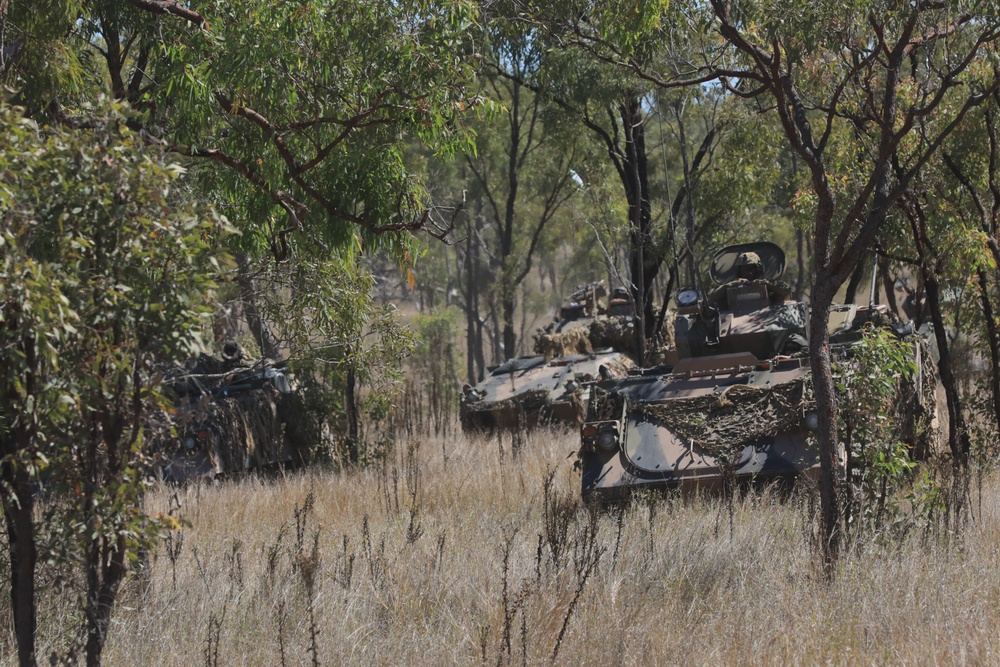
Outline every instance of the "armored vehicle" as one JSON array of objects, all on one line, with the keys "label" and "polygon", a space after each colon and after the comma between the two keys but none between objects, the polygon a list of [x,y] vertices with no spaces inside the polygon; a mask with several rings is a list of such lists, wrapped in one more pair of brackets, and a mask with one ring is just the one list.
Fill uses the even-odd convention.
[{"label": "armored vehicle", "polygon": [[486,432],[534,427],[541,424],[560,423],[574,425],[582,425],[589,396],[589,382],[597,377],[602,366],[607,377],[622,377],[634,364],[631,357],[635,328],[630,301],[620,292],[613,292],[610,299],[604,283],[596,282],[577,290],[560,308],[556,320],[535,336],[535,355],[512,359],[493,369],[483,381],[474,386],[466,385],[461,396],[460,415],[463,430]]},{"label": "armored vehicle", "polygon": [[167,481],[181,482],[199,478],[212,478],[292,461],[293,452],[286,439],[284,425],[287,400],[292,388],[282,365],[244,363],[238,347],[228,343],[221,359],[203,354],[167,376],[166,383],[174,399],[173,437],[166,438],[157,448],[156,473]]},{"label": "armored vehicle", "polygon": [[[789,287],[778,280],[786,265],[783,251],[771,242],[728,246],[714,255],[709,272],[717,287],[706,296],[693,289],[681,289],[676,296],[678,312],[675,322],[676,353],[669,363],[621,378],[594,382],[586,421],[581,430],[582,495],[612,499],[641,488],[714,487],[735,479],[763,481],[818,474],[818,453],[809,432],[818,426],[807,354],[808,303],[791,300]],[[847,355],[862,322],[888,318],[886,307],[837,306],[829,319],[833,354]]]}]

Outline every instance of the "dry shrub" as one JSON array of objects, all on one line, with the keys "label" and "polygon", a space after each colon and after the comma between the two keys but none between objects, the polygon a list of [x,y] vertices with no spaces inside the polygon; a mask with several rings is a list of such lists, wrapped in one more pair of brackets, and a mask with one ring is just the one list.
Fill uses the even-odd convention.
[{"label": "dry shrub", "polygon": [[[989,664],[998,653],[1000,569],[995,546],[1000,529],[1000,483],[994,476],[983,481],[982,502],[960,541],[913,536],[900,541],[870,540],[846,550],[832,584],[825,582],[809,544],[814,504],[805,493],[783,501],[763,492],[735,499],[732,523],[718,519],[730,511],[715,499],[640,499],[614,508],[590,508],[578,502],[578,477],[567,458],[575,449],[575,436],[536,430],[517,458],[497,440],[452,438],[394,447],[382,465],[351,472],[308,471],[282,477],[190,486],[176,492],[187,526],[181,547],[166,545],[151,558],[146,577],[129,580],[114,615],[104,664],[216,665],[327,664],[363,665],[540,664]],[[41,656],[65,639],[66,619],[76,613],[70,602],[47,594],[39,631]],[[173,489],[160,488],[147,499],[149,511],[172,508]],[[0,639],[0,665],[12,665],[9,625]],[[310,563],[308,583],[300,566]]]}]

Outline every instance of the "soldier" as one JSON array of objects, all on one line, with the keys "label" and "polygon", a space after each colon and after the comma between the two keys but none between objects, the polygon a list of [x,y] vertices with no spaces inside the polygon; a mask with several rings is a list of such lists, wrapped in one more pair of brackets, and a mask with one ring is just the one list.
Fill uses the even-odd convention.
[{"label": "soldier", "polygon": [[764,278],[764,266],[758,254],[750,251],[739,254],[735,264],[738,278],[716,288],[709,294],[708,299],[711,304],[723,310],[729,310],[728,297],[728,289],[748,284],[762,284],[766,286],[768,295],[772,304],[789,298],[791,291],[790,285],[782,281],[773,281]]}]

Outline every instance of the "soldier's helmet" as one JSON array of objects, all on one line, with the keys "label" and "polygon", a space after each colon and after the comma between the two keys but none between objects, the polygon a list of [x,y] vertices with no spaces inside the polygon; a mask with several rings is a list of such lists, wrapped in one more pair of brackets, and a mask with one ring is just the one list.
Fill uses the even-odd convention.
[{"label": "soldier's helmet", "polygon": [[763,263],[757,253],[748,251],[740,254],[735,263],[739,277],[751,280],[757,279],[763,277]]}]

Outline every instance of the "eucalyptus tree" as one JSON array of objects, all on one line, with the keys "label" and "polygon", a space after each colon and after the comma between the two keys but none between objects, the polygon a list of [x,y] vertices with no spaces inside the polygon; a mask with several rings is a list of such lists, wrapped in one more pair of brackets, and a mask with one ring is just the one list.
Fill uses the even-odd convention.
[{"label": "eucalyptus tree", "polygon": [[[32,297],[18,271],[36,261],[33,223],[55,228],[66,221],[52,211],[69,192],[90,226],[80,232],[85,244],[117,235],[129,277],[136,283],[102,280],[122,267],[102,264],[81,283],[64,275],[32,305],[32,319],[4,320],[4,350],[34,349],[51,354],[49,326],[61,326],[80,285],[92,286],[94,318],[105,305],[126,327],[153,318],[163,326],[162,336],[124,335],[120,355],[99,335],[76,338],[79,354],[114,356],[96,377],[88,365],[61,365],[90,383],[75,404],[57,402],[66,433],[108,434],[104,441],[78,440],[97,448],[91,460],[113,464],[113,475],[132,475],[126,484],[109,475],[95,494],[113,505],[115,521],[93,520],[115,532],[139,503],[132,464],[143,415],[157,404],[146,383],[126,373],[131,359],[145,369],[158,345],[190,342],[196,331],[186,311],[157,309],[137,298],[152,291],[166,300],[196,292],[209,297],[208,279],[150,285],[138,262],[146,251],[150,273],[162,263],[183,258],[164,249],[175,233],[202,256],[227,244],[237,257],[242,285],[251,296],[261,288],[253,283],[275,264],[284,268],[266,275],[287,281],[279,287],[313,290],[310,298],[287,302],[281,316],[312,324],[347,316],[338,307],[337,272],[320,270],[324,262],[354,263],[359,253],[382,248],[408,263],[420,230],[442,237],[451,221],[431,206],[420,181],[402,164],[403,145],[416,137],[444,153],[469,142],[463,117],[482,101],[469,87],[477,61],[476,4],[463,0],[341,2],[336,0],[178,3],[171,0],[10,0],[0,3],[0,82],[26,118],[56,128],[33,133],[38,140],[56,135],[68,151],[88,156],[88,146],[109,146],[130,156],[138,181],[134,188],[103,198],[102,191],[115,188],[63,151],[41,155],[28,140],[4,143],[5,174],[26,177],[20,168],[31,161],[37,182],[50,178],[49,202],[31,200],[45,211],[32,218],[17,186],[3,195],[5,242],[22,254],[3,253],[4,262],[24,259],[3,280],[4,317],[15,316]],[[24,382],[60,360],[4,352],[4,437],[3,459],[4,497],[13,566],[27,568],[11,579],[13,607],[24,610],[29,594],[16,591],[35,586],[30,534],[13,516],[31,506],[41,469],[34,450],[21,446],[42,432],[17,430],[41,399],[21,395],[48,384]],[[120,580],[118,533],[89,532],[95,540],[84,559],[94,595],[86,600],[94,643],[87,646],[88,662],[99,660],[109,607]],[[157,195],[168,180],[192,198],[214,202],[241,231],[225,237],[215,225],[196,232],[181,225],[192,200],[177,203]],[[80,245],[55,233],[47,238],[53,271],[71,271]],[[34,664],[34,617],[15,612],[21,664]],[[255,336],[265,354],[275,351],[261,302]],[[383,363],[365,352],[399,351],[390,335],[385,346],[351,347],[359,362]],[[180,162],[189,174],[182,182],[171,181],[165,163]],[[128,104],[109,121],[101,97]],[[353,314],[338,342],[358,343]],[[288,339],[311,340],[298,326],[285,326]],[[52,440],[60,455],[71,456],[64,440]],[[95,411],[112,419],[114,428],[95,422]],[[149,224],[175,223],[168,231],[148,230]],[[371,282],[353,279],[346,283],[367,291]],[[70,318],[57,335],[81,326]],[[148,203],[131,198],[152,191]],[[120,488],[122,497],[100,495]],[[371,330],[385,331],[379,318]],[[115,133],[128,127],[127,140]],[[316,268],[311,280],[301,272]]]},{"label": "eucalyptus tree", "polygon": [[[468,141],[461,118],[481,101],[470,89],[478,49],[471,36],[477,20],[475,5],[467,0],[342,2],[334,0],[309,3],[294,1],[232,3],[216,1],[188,5],[162,0],[57,0],[40,11],[30,0],[11,0],[3,17],[3,30],[17,46],[7,53],[3,80],[34,115],[44,114],[69,125],[87,124],[86,111],[81,105],[102,92],[129,103],[134,112],[129,122],[149,142],[189,159],[199,175],[205,195],[221,204],[241,229],[237,250],[250,262],[266,253],[282,262],[296,242],[324,249],[358,243],[369,250],[379,245],[401,255],[413,246],[412,232],[423,230],[442,237],[449,222],[432,210],[420,182],[403,165],[402,150],[406,137],[416,137],[445,152]],[[251,321],[264,350],[276,346],[259,323]]]},{"label": "eucalyptus tree", "polygon": [[[78,594],[87,665],[99,664],[117,591],[138,551],[151,548],[172,520],[149,516],[140,509],[146,460],[143,442],[166,435],[156,427],[166,423],[160,387],[164,367],[192,354],[208,313],[207,306],[223,256],[212,240],[226,229],[226,221],[210,209],[192,202],[181,186],[184,170],[159,149],[151,149],[125,128],[118,108],[92,109],[90,128],[77,130],[40,126],[22,117],[22,110],[0,104],[0,124],[5,138],[0,155],[0,309],[0,494],[6,527],[5,545],[9,560],[10,608],[20,665],[34,665],[37,594],[36,570],[39,560],[79,574],[80,587],[67,586],[65,592]],[[68,645],[55,652],[75,661],[76,646]],[[40,487],[47,489],[44,506],[35,502]]]},{"label": "eucalyptus tree", "polygon": [[[994,46],[1000,34],[994,3],[820,3],[777,0],[763,3],[726,0],[671,3],[670,7],[627,6],[611,0],[587,4],[568,25],[576,41],[602,59],[666,89],[718,80],[732,94],[776,115],[786,140],[809,175],[809,188],[802,200],[812,208],[813,283],[811,291],[810,356],[820,419],[822,525],[825,562],[832,567],[838,552],[841,532],[835,399],[829,348],[828,311],[837,290],[846,282],[875,239],[887,215],[965,116],[997,89]],[[670,57],[658,64],[648,59],[650,42],[663,43]],[[612,12],[625,10],[623,20],[609,21]],[[956,461],[961,466],[965,455],[955,450]]]},{"label": "eucalyptus tree", "polygon": [[[772,100],[786,137],[810,175],[813,206],[814,279],[811,292],[810,349],[814,389],[820,409],[821,486],[824,550],[828,564],[837,557],[840,535],[840,503],[837,485],[836,409],[829,348],[828,312],[835,295],[875,239],[886,218],[951,132],[959,125],[969,111],[987,99],[999,86],[992,64],[992,45],[1000,36],[1000,20],[986,3],[967,6],[916,3],[885,7],[879,3],[851,6],[835,3],[731,3],[713,0],[713,26],[742,68],[738,82],[728,74],[722,78],[733,93],[745,97],[766,96]],[[966,453],[953,450],[956,461],[962,464]]]},{"label": "eucalyptus tree", "polygon": [[[981,417],[978,421],[995,429],[1000,425],[1000,334],[996,318],[1000,246],[996,240],[1000,217],[1000,188],[997,184],[998,153],[997,96],[995,92],[981,107],[970,113],[965,123],[949,136],[936,159],[930,162],[900,202],[900,215],[909,233],[890,250],[895,260],[912,267],[919,280],[918,295],[932,321],[940,354],[939,368],[946,395],[949,418],[949,444],[959,460],[968,457],[973,445],[965,413],[971,403],[977,404]],[[960,335],[967,332],[990,362],[983,399],[964,400],[960,388],[954,347]]]},{"label": "eucalyptus tree", "polygon": [[997,319],[1000,305],[997,301],[1000,288],[1000,156],[1000,94],[994,93],[971,122],[960,128],[945,146],[940,164],[953,179],[951,187],[937,188],[933,192],[942,196],[932,201],[946,205],[944,219],[967,222],[958,228],[968,230],[961,247],[973,252],[940,253],[952,260],[959,258],[958,262],[950,262],[950,268],[959,268],[962,274],[974,266],[983,332],[982,339],[990,361],[989,385],[994,428],[1000,428],[1000,324]]},{"label": "eucalyptus tree", "polygon": [[[730,101],[720,85],[709,86],[711,75],[671,83],[649,74],[652,64],[679,59],[696,45],[696,39],[689,43],[665,42],[653,17],[666,10],[665,3],[645,3],[640,11],[621,3],[535,3],[523,10],[539,27],[548,47],[542,81],[544,94],[579,120],[600,147],[616,173],[627,205],[627,269],[623,277],[640,309],[642,342],[658,333],[663,321],[667,299],[679,280],[696,283],[701,277],[696,268],[708,248],[731,237],[747,221],[747,212],[767,204],[780,169],[769,131]],[[657,317],[653,311],[654,290],[663,283],[663,307]],[[614,44],[625,44],[634,61],[624,64],[616,54]]]},{"label": "eucalyptus tree", "polygon": [[483,214],[492,231],[493,247],[486,249],[496,274],[496,293],[502,324],[503,357],[508,360],[517,354],[517,334],[515,328],[516,293],[532,269],[539,244],[555,216],[579,188],[572,175],[586,156],[578,135],[559,118],[560,111],[532,90],[541,74],[544,45],[534,31],[516,22],[496,25],[489,31],[488,68],[480,75],[493,97],[503,107],[489,127],[480,131],[475,152],[465,158],[475,181],[473,190],[485,203]]}]

